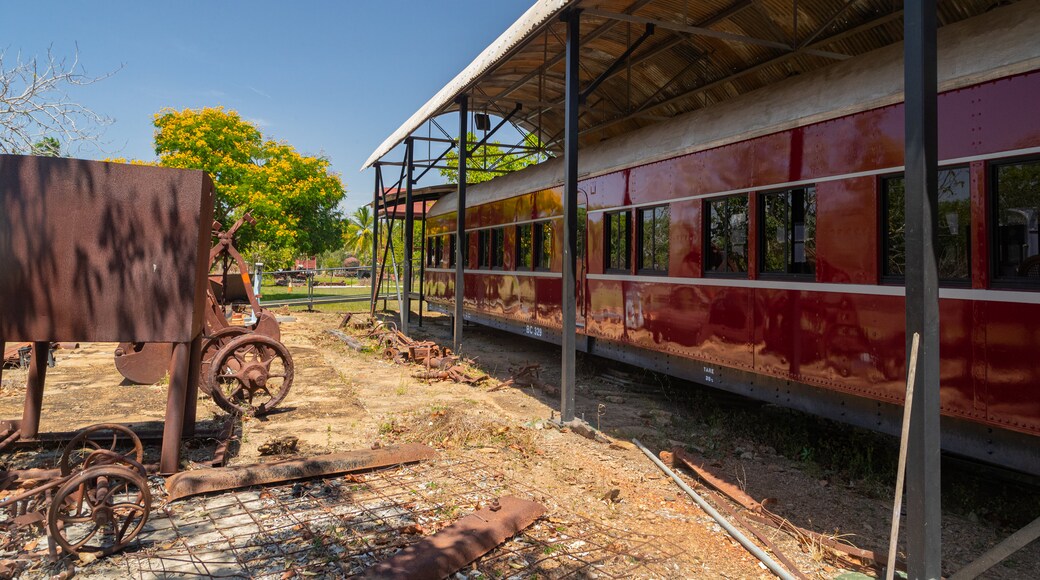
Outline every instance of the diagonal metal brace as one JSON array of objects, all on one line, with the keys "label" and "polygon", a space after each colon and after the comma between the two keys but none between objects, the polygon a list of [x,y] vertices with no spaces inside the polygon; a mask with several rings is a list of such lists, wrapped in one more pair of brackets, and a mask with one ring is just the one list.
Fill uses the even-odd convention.
[{"label": "diagonal metal brace", "polygon": [[1017,551],[1034,541],[1040,538],[1040,517],[1013,534],[995,546],[975,560],[951,576],[951,580],[970,580],[976,578]]},{"label": "diagonal metal brace", "polygon": [[579,94],[579,102],[584,104],[588,96],[603,82],[610,77],[621,67],[638,47],[654,34],[656,27],[654,23],[647,23],[644,33],[631,45],[602,73]]},{"label": "diagonal metal brace", "polygon": [[485,135],[481,141],[476,144],[473,148],[468,151],[468,156],[474,155],[479,148],[487,143],[490,138],[505,124],[517,113],[522,109],[522,103],[516,103],[514,109],[505,116],[500,121],[490,132]]}]

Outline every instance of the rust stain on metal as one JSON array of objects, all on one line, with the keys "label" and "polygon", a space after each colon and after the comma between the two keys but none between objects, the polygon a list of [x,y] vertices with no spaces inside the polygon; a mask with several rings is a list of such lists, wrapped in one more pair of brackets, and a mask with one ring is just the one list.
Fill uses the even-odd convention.
[{"label": "rust stain on metal", "polygon": [[179,473],[165,479],[170,501],[199,494],[329,475],[409,463],[436,458],[437,452],[431,447],[420,444],[406,444],[399,446],[332,454],[301,459],[293,459],[269,463],[197,470]]},{"label": "rust stain on metal", "polygon": [[434,580],[446,578],[529,526],[545,513],[545,508],[539,503],[510,496],[503,496],[491,505],[466,516],[421,541],[402,550],[389,559],[369,568],[362,577],[368,579]]},{"label": "rust stain on metal", "polygon": [[188,342],[201,331],[214,185],[204,172],[70,159],[0,154],[0,272],[0,339],[28,341],[81,341]]}]

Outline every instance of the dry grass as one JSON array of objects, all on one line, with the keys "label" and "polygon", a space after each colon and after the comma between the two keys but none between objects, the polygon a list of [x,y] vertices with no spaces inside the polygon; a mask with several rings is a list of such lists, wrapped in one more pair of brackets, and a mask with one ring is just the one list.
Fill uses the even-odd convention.
[{"label": "dry grass", "polygon": [[392,427],[383,431],[402,441],[423,443],[444,449],[461,448],[511,448],[525,455],[539,452],[534,442],[534,433],[522,427],[511,426],[499,421],[454,407],[434,407],[427,410],[415,412],[394,421]]}]

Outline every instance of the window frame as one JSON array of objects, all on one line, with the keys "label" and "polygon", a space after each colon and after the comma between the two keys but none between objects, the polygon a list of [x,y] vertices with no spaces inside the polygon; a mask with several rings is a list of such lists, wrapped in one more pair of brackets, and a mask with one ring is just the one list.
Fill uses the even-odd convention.
[{"label": "window frame", "polygon": [[494,227],[490,228],[489,263],[491,270],[503,270],[505,262],[505,227]]},{"label": "window frame", "polygon": [[[446,233],[447,241],[448,255],[446,260],[447,268],[455,268],[456,264],[456,233]],[[464,267],[466,260],[464,256]]]},{"label": "window frame", "polygon": [[[534,226],[533,221],[515,225],[514,234],[514,269],[518,271],[532,271],[534,268]],[[526,257],[522,251],[522,236],[521,232],[526,229],[528,231],[529,246]],[[522,257],[527,258],[527,263],[524,265]]]},{"label": "window frame", "polygon": [[[632,273],[632,227],[633,213],[631,209],[622,209],[624,210],[608,211],[604,212],[604,271],[608,273]],[[611,261],[613,253],[611,245],[612,239],[612,231],[611,218],[614,216],[621,216],[624,215],[624,228],[625,232],[624,239],[624,267],[614,267]]]},{"label": "window frame", "polygon": [[[889,197],[887,183],[894,179],[903,179],[905,197],[905,171],[888,173],[878,176],[878,184],[877,188],[879,208],[878,215],[879,220],[878,229],[878,235],[880,239],[878,246],[880,253],[878,265],[880,282],[884,285],[905,285],[905,274],[891,274],[886,272],[892,238],[889,234],[888,227],[888,219]],[[938,277],[938,283],[940,287],[958,288],[970,288],[972,284],[973,272],[972,254],[973,238],[972,229],[970,221],[971,214],[969,210],[969,218],[966,247],[967,251],[967,276],[963,278],[948,278]],[[938,165],[937,172],[960,170],[966,170],[968,174],[968,200],[970,205],[972,198],[971,173],[970,164]],[[991,263],[991,269],[996,269],[995,264]],[[905,247],[905,228],[904,230],[904,249]],[[938,250],[938,236],[936,242]]]},{"label": "window frame", "polygon": [[[743,279],[749,279],[751,272],[750,253],[753,249],[750,243],[751,226],[750,222],[751,214],[751,192],[705,198],[703,204],[702,235],[702,272],[704,277]],[[711,203],[740,197],[745,199],[745,267],[744,271],[732,272],[726,271],[722,272],[714,271],[709,268],[709,261],[711,257]]]},{"label": "window frame", "polygon": [[[989,161],[985,164],[988,208],[986,229],[987,241],[989,245],[989,275],[991,288],[1025,291],[1040,291],[1040,283],[1029,283],[1030,278],[1020,276],[1010,277],[1000,275],[999,269],[1000,263],[999,225],[1000,211],[999,203],[998,169],[1003,166],[1025,164],[1035,164],[1040,165],[1040,156],[1034,155],[1003,158]],[[1030,233],[1027,228],[1026,235]]]},{"label": "window frame", "polygon": [[[788,210],[785,223],[788,233],[785,240],[785,272],[766,271],[767,244],[766,217],[767,206],[765,197],[786,194],[791,195],[798,190],[803,191],[803,203],[806,193],[811,189],[818,200],[818,188],[816,182],[782,189],[757,192],[756,197],[756,233],[758,238],[756,243],[758,276],[763,279],[802,279],[815,280],[817,271],[815,259],[813,263],[813,270],[809,272],[791,272],[786,270],[790,270],[793,248],[793,203],[788,205]],[[814,247],[816,237],[814,232]],[[805,245],[805,238],[801,242]]]},{"label": "window frame", "polygon": [[[671,203],[666,203],[636,208],[635,212],[636,230],[636,273],[643,275],[668,275],[670,258],[667,250],[665,254],[663,267],[652,267],[657,265],[655,261],[648,269],[643,262],[645,256],[644,237],[644,229],[645,221],[643,216],[647,212],[654,212],[653,224],[656,230],[658,226],[657,210],[667,210],[666,223],[670,236],[671,217],[670,213]],[[665,248],[670,251],[670,239],[665,239]]]},{"label": "window frame", "polygon": [[[538,271],[547,272],[552,271],[553,256],[551,250],[548,257],[548,265],[544,266],[542,264],[545,256],[544,249],[544,233],[548,229],[550,236],[550,242],[552,242],[552,219],[545,219],[532,222],[533,253],[532,258],[532,271]],[[550,250],[555,246],[550,245]]]}]

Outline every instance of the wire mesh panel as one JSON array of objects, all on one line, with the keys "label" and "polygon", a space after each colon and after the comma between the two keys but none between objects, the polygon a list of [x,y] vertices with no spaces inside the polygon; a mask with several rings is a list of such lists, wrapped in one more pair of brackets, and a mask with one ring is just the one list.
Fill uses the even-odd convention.
[{"label": "wire mesh panel", "polygon": [[141,536],[139,548],[121,556],[128,575],[144,578],[208,577],[229,578],[336,577],[355,575],[495,499],[507,493],[545,503],[548,514],[465,569],[468,578],[540,577],[545,578],[677,578],[686,567],[681,549],[663,538],[604,525],[558,508],[547,495],[518,483],[473,460],[439,460],[433,462],[361,474],[248,490],[177,502],[156,517]]}]

